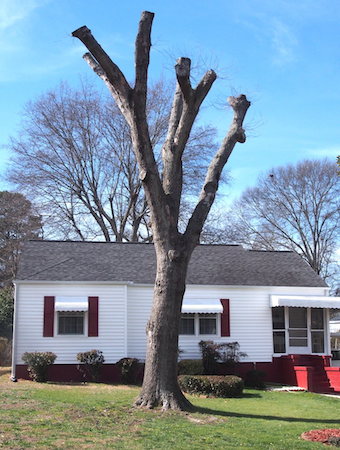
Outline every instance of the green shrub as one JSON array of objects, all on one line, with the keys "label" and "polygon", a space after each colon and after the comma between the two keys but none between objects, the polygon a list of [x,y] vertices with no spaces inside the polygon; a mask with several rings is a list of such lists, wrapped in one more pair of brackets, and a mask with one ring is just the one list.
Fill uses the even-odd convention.
[{"label": "green shrub", "polygon": [[96,382],[98,381],[100,372],[102,366],[105,361],[102,351],[94,349],[89,351],[77,354],[77,359],[80,363],[77,368],[83,375],[84,381],[88,376],[92,381]]},{"label": "green shrub", "polygon": [[27,369],[30,377],[33,381],[42,382],[47,381],[47,375],[48,367],[52,365],[57,357],[57,355],[51,352],[25,352],[22,356],[22,360],[26,363],[28,367]]},{"label": "green shrub", "polygon": [[262,371],[254,369],[247,372],[245,378],[244,383],[246,387],[250,388],[261,389],[265,389],[265,384],[264,379],[266,374]]},{"label": "green shrub", "polygon": [[218,349],[218,344],[216,344],[212,341],[203,341],[203,340],[199,342],[200,351],[202,355],[202,359],[204,371],[204,374],[209,375],[215,375],[218,371],[218,361],[220,356]]},{"label": "green shrub", "polygon": [[219,373],[219,363],[223,363],[223,366],[228,369],[228,373],[232,373],[237,362],[242,358],[248,355],[240,350],[240,346],[238,342],[222,343],[215,343],[212,341],[200,341],[199,344],[202,356],[204,371],[205,375],[213,375]]},{"label": "green shrub", "polygon": [[11,361],[11,355],[12,343],[9,339],[2,337],[0,337],[0,366],[5,366],[10,365]]},{"label": "green shrub", "polygon": [[183,359],[178,362],[178,374],[181,375],[200,375],[204,373],[203,364],[202,360],[200,359]]},{"label": "green shrub", "polygon": [[138,376],[139,360],[135,358],[130,358],[126,357],[119,360],[116,364],[120,369],[121,371],[121,379],[124,384],[137,384],[138,378]]},{"label": "green shrub", "polygon": [[178,377],[179,384],[182,390],[191,394],[201,394],[214,397],[238,397],[242,395],[244,384],[242,379],[236,376],[204,376],[182,375]]},{"label": "green shrub", "polygon": [[218,344],[219,360],[231,369],[234,369],[235,365],[243,358],[247,356],[246,352],[241,352],[240,350],[240,346],[238,342],[231,342],[227,343],[224,343]]}]

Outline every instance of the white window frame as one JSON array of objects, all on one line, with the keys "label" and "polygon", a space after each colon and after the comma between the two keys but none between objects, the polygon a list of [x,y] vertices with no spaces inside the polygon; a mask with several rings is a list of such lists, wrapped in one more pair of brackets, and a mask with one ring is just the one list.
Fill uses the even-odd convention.
[{"label": "white window frame", "polygon": [[[59,312],[64,312],[62,311],[55,311],[54,325],[55,333],[55,337],[62,338],[60,339],[67,338],[76,338],[83,337],[88,335],[88,311],[82,311],[83,313],[83,333],[81,334],[60,334],[59,331]],[[64,311],[71,314],[72,314],[72,311]]]},{"label": "white window frame", "polygon": [[[189,313],[194,315],[194,334],[182,334],[178,335],[182,338],[199,337],[206,337],[211,339],[211,337],[220,337],[220,334],[221,314],[217,313]],[[216,322],[216,333],[214,334],[200,334],[199,331],[200,331],[199,320],[201,318],[215,318]],[[186,313],[182,313],[181,318],[186,315]]]}]

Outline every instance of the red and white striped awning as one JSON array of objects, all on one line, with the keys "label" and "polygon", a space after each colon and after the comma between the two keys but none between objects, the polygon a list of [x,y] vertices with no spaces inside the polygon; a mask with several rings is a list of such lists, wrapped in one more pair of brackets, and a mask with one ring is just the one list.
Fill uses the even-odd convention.
[{"label": "red and white striped awning", "polygon": [[270,295],[270,306],[273,307],[285,306],[290,307],[320,308],[340,308],[340,297],[318,296],[310,296],[288,295]]}]

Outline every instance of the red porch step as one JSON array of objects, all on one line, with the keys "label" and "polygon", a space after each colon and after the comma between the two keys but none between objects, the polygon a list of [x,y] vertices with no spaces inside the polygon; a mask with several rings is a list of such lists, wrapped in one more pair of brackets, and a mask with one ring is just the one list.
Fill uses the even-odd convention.
[{"label": "red porch step", "polygon": [[333,393],[340,389],[340,368],[329,367],[329,358],[316,355],[289,355],[281,357],[283,366],[290,379],[295,379],[296,385],[304,388],[310,391],[320,393]]}]

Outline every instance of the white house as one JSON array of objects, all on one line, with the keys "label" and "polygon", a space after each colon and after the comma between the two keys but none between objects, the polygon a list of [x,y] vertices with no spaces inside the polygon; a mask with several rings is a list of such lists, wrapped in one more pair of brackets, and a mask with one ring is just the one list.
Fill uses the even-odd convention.
[{"label": "white house", "polygon": [[[155,269],[154,245],[146,244],[90,242],[28,241],[24,247],[15,284],[15,308],[12,377],[27,377],[26,370],[21,357],[24,352],[52,351],[58,355],[51,372],[53,378],[63,380],[76,379],[76,353],[94,349],[102,350],[105,358],[105,379],[115,379],[114,363],[124,357],[145,358],[146,337],[145,330],[151,307]],[[189,359],[200,358],[198,341],[211,340],[218,342],[239,342],[241,351],[248,353],[243,360],[243,369],[256,367],[266,371],[268,380],[301,383],[300,379],[312,378],[309,370],[297,375],[293,368],[297,366],[316,366],[310,361],[323,361],[322,366],[330,366],[329,308],[340,308],[340,298],[328,297],[329,289],[321,278],[295,253],[246,250],[236,245],[200,245],[194,250],[187,277],[187,287],[183,303],[179,343],[182,358]],[[335,377],[340,377],[340,373],[335,371]]]}]

